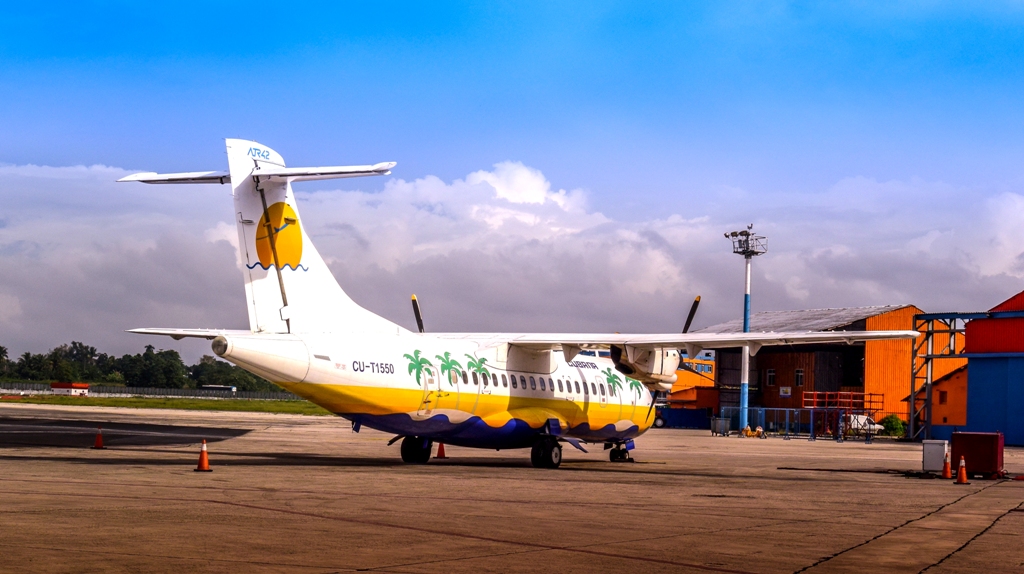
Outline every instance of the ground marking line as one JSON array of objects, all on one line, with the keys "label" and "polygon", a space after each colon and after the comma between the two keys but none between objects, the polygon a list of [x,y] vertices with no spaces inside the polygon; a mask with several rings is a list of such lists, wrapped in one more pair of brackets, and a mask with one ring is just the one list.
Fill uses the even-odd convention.
[{"label": "ground marking line", "polygon": [[921,574],[932,568],[941,564],[951,557],[965,548],[975,540],[990,530],[1002,519],[1011,513],[1014,512],[1020,511],[1024,503],[1022,501],[1018,506],[1006,511],[995,519],[992,523],[972,537],[962,545],[935,563],[919,571],[919,574]]},{"label": "ground marking line", "polygon": [[794,572],[793,574],[799,574],[850,551],[860,547],[891,533],[912,523],[928,517],[942,510],[959,502],[964,499],[979,493],[998,484],[1003,481],[999,481],[959,497],[948,503],[944,504],[925,514],[915,518],[910,519],[901,524],[868,539],[860,543],[820,559],[817,561]]}]

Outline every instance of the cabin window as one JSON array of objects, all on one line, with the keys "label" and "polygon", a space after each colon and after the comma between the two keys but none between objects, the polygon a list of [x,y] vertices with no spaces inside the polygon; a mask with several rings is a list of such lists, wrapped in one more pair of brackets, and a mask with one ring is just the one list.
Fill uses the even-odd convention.
[{"label": "cabin window", "polygon": [[545,387],[545,379],[542,377],[539,378],[540,386],[540,390],[542,391],[546,390]]},{"label": "cabin window", "polygon": [[595,395],[597,394],[597,391],[595,383],[592,382],[591,385],[592,394]]},{"label": "cabin window", "polygon": [[508,383],[506,374],[502,374],[501,376],[502,386],[504,387],[508,387]]},{"label": "cabin window", "polygon": [[795,369],[795,386],[800,387],[804,386],[804,369]]},{"label": "cabin window", "polygon": [[472,372],[472,377],[474,386],[475,385],[479,385],[479,378],[477,372]]},{"label": "cabin window", "polygon": [[511,383],[513,389],[517,388],[517,383],[515,375],[510,375]]},{"label": "cabin window", "polygon": [[939,391],[939,405],[943,405],[947,404],[948,396],[948,392],[946,391]]},{"label": "cabin window", "polygon": [[600,394],[601,396],[605,396],[605,388],[604,384],[600,384],[602,385],[599,385]]},{"label": "cabin window", "polygon": [[481,377],[483,386],[487,386],[489,382],[489,376],[486,374],[482,374]]},{"label": "cabin window", "polygon": [[580,394],[581,392],[579,382],[577,382],[579,381],[575,382],[575,390],[576,394]]},{"label": "cabin window", "polygon": [[529,379],[530,381],[530,388],[534,390],[536,390],[536,383],[535,378],[531,376]]},{"label": "cabin window", "polygon": [[468,385],[468,379],[467,374],[465,371],[461,371],[461,375],[462,377],[463,383]]},{"label": "cabin window", "polygon": [[493,386],[496,387],[498,386],[498,378],[496,373],[492,373],[491,376]]},{"label": "cabin window", "polygon": [[563,392],[563,384],[561,379],[560,378],[557,382],[559,392]]},{"label": "cabin window", "polygon": [[765,382],[766,386],[775,386],[775,369],[765,369]]},{"label": "cabin window", "polygon": [[527,387],[526,380],[525,376],[520,376],[519,378],[521,385],[521,387],[525,390]]}]

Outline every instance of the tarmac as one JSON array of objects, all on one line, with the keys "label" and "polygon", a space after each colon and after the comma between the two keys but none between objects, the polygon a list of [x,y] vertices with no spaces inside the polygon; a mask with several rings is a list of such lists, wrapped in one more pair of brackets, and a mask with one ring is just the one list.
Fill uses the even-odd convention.
[{"label": "tarmac", "polygon": [[[0,571],[7,572],[511,572],[924,572],[1024,572],[1024,481],[976,479],[964,487],[942,479],[907,478],[905,471],[920,471],[921,446],[891,441],[749,439],[712,437],[708,431],[658,429],[639,437],[633,463],[610,463],[600,445],[589,445],[589,455],[566,446],[560,470],[532,469],[527,451],[482,451],[446,446],[448,458],[420,466],[403,464],[391,436],[364,428],[358,434],[340,417],[25,405],[0,403]],[[1024,474],[1024,449],[1007,447],[1004,458],[1010,475]],[[212,473],[194,473],[201,439],[207,440]],[[92,450],[97,425],[102,425],[106,450]]]}]

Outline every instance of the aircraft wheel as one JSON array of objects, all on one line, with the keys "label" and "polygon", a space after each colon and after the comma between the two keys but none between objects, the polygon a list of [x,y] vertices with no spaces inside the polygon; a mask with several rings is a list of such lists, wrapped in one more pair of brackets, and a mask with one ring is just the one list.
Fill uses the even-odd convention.
[{"label": "aircraft wheel", "polygon": [[401,446],[401,454],[403,462],[414,464],[424,464],[429,461],[432,450],[432,441],[421,437],[410,437],[403,438]]},{"label": "aircraft wheel", "polygon": [[562,459],[562,449],[560,444],[554,440],[540,440],[531,448],[531,461],[534,467],[539,468],[549,468],[554,469],[559,467]]},{"label": "aircraft wheel", "polygon": [[664,419],[660,417],[656,417],[652,425],[656,428],[662,428],[666,426],[666,423]]},{"label": "aircraft wheel", "polygon": [[621,452],[622,452],[618,447],[613,447],[609,452],[609,457],[611,462],[617,462],[622,459]]},{"label": "aircraft wheel", "polygon": [[544,441],[537,441],[531,449],[531,461],[532,465],[536,468],[544,468],[543,457]]}]

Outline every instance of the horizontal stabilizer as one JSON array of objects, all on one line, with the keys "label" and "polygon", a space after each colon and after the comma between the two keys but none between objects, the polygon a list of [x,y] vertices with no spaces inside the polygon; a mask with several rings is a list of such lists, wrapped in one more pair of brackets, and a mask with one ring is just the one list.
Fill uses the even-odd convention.
[{"label": "horizontal stabilizer", "polygon": [[169,336],[176,340],[187,338],[199,338],[212,339],[222,335],[250,335],[253,333],[248,330],[205,329],[171,329],[149,328],[130,329],[127,332],[139,334],[158,335]]},{"label": "horizontal stabilizer", "polygon": [[208,184],[212,183],[219,184],[231,183],[230,174],[226,171],[206,171],[204,172],[191,172],[160,174],[153,172],[146,172],[133,174],[117,180],[119,182],[139,182],[153,184],[182,184],[187,183]]},{"label": "horizontal stabilizer", "polygon": [[294,182],[381,175],[388,175],[397,162],[385,162],[372,165],[351,166],[301,167],[292,168],[269,166],[253,172],[252,176],[257,177],[261,180],[273,180]]}]

